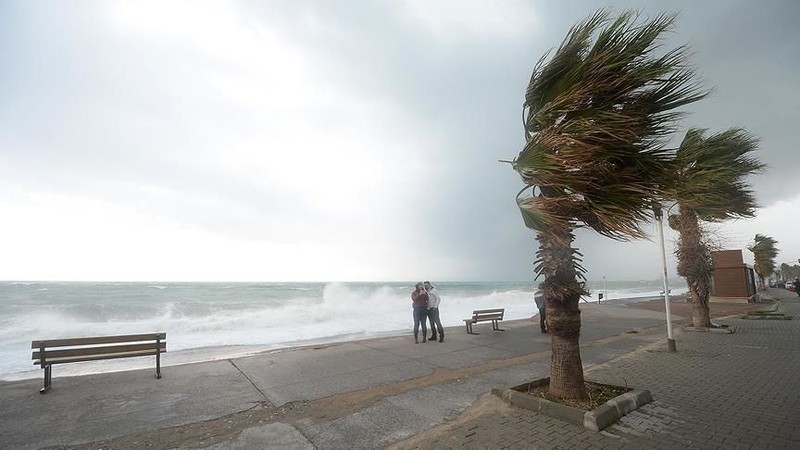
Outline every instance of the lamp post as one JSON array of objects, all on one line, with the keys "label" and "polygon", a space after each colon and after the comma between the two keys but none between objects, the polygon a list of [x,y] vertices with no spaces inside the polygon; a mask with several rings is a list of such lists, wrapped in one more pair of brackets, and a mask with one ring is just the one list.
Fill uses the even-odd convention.
[{"label": "lamp post", "polygon": [[676,352],[676,344],[673,337],[669,296],[665,246],[664,242],[663,219],[663,213],[660,205],[653,207],[654,214],[656,221],[659,234],[662,268],[662,280],[665,303],[665,307],[668,341],[667,339],[668,351],[672,352]]}]

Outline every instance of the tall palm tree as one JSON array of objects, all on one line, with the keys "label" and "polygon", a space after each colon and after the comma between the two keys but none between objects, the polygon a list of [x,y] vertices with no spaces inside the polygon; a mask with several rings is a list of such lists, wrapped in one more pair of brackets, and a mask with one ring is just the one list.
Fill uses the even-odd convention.
[{"label": "tall palm tree", "polygon": [[535,275],[545,277],[540,288],[546,298],[546,311],[551,339],[550,395],[563,398],[586,398],[579,344],[581,322],[579,300],[586,293],[579,251],[572,246],[575,228],[586,227],[613,239],[624,240],[646,236],[640,226],[647,219],[670,155],[661,145],[662,139],[670,132],[678,115],[675,109],[706,96],[693,81],[693,73],[685,64],[685,49],[681,47],[656,56],[660,36],[672,27],[674,16],[662,15],[642,21],[636,13],[626,12],[612,21],[607,12],[599,11],[572,28],[558,49],[548,61],[546,54],[535,66],[525,95],[523,116],[526,144],[512,164],[526,185],[516,196],[526,226],[536,231],[539,248],[536,254]]},{"label": "tall palm tree", "polygon": [[675,155],[675,170],[667,192],[667,197],[675,201],[679,209],[679,214],[669,216],[669,225],[679,233],[677,256],[678,260],[677,271],[679,275],[686,278],[689,289],[689,299],[692,304],[692,319],[694,327],[710,327],[708,299],[710,294],[713,267],[708,244],[700,222],[720,222],[728,219],[752,217],[755,213],[756,203],[754,195],[745,179],[749,175],[761,172],[766,167],[752,154],[757,148],[757,139],[741,128],[733,128],[704,138],[705,130],[695,128],[688,131]]},{"label": "tall palm tree", "polygon": [[756,234],[753,243],[748,248],[754,255],[754,272],[758,275],[760,287],[763,291],[767,288],[764,281],[765,277],[773,274],[776,269],[776,264],[775,259],[778,253],[777,245],[777,241],[771,237],[764,235]]}]

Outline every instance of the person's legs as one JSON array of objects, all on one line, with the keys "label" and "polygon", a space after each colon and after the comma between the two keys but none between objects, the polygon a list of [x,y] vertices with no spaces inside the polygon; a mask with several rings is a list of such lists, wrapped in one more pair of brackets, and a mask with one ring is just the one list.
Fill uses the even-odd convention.
[{"label": "person's legs", "polygon": [[415,343],[418,343],[418,335],[420,324],[420,316],[419,312],[420,308],[414,308],[413,310],[414,328],[414,335]]},{"label": "person's legs", "polygon": [[431,329],[431,340],[437,340],[437,331],[438,333],[438,341],[442,343],[444,334],[442,325],[440,320],[440,316],[438,308],[432,308],[427,311],[430,323]]},{"label": "person's legs", "polygon": [[424,308],[419,308],[420,314],[420,319],[422,330],[422,341],[424,344],[427,340],[427,308],[422,307]]},{"label": "person's legs", "polygon": [[438,308],[429,308],[427,311],[428,318],[430,323],[431,335],[428,339],[435,341],[437,338],[437,330],[435,326],[435,317],[438,317]]},{"label": "person's legs", "polygon": [[435,316],[436,329],[438,330],[438,338],[439,342],[443,342],[444,338],[444,333],[442,324],[440,318],[440,312],[437,307],[436,311]]}]

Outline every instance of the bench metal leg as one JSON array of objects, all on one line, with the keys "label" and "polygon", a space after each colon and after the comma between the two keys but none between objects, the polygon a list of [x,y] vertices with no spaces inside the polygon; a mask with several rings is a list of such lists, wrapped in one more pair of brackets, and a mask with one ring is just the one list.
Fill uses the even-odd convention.
[{"label": "bench metal leg", "polygon": [[493,330],[496,331],[505,331],[504,329],[500,329],[499,326],[499,321],[497,320],[493,320],[492,322]]},{"label": "bench metal leg", "polygon": [[480,333],[477,333],[473,332],[473,326],[472,328],[473,323],[474,322],[472,322],[465,320],[465,322],[467,333],[468,334],[478,335]]},{"label": "bench metal leg", "polygon": [[156,377],[157,379],[161,379],[160,360],[160,339],[157,339],[156,344],[157,348],[156,357]]},{"label": "bench metal leg", "polygon": [[51,387],[51,370],[52,366],[47,364],[44,368],[44,384],[43,388],[40,389],[40,394],[43,394],[47,392]]}]

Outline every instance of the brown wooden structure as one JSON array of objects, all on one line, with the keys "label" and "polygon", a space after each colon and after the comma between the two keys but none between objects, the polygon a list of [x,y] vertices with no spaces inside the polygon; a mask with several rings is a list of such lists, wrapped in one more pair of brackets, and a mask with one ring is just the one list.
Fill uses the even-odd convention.
[{"label": "brown wooden structure", "polygon": [[746,264],[743,259],[742,250],[723,250],[711,252],[713,263],[713,272],[712,297],[723,298],[729,300],[738,300],[744,302],[757,301],[757,296],[754,271],[752,267]]},{"label": "brown wooden structure", "polygon": [[154,355],[156,359],[156,377],[161,379],[160,362],[160,354],[166,352],[166,333],[150,333],[146,334],[107,336],[33,341],[30,347],[34,350],[32,356],[34,365],[40,365],[44,371],[44,385],[39,393],[45,393],[50,389],[52,377],[51,366],[56,364]]},{"label": "brown wooden structure", "polygon": [[492,321],[492,329],[495,331],[505,331],[499,328],[499,321],[502,321],[504,316],[504,309],[474,310],[470,319],[464,319],[468,335],[469,334],[480,334],[473,332],[472,327],[473,324],[481,322],[485,322]]}]

